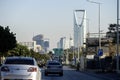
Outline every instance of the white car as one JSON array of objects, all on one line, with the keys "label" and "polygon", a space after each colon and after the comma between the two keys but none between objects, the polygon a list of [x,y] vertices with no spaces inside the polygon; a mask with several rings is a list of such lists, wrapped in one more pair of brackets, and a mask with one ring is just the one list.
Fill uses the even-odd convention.
[{"label": "white car", "polygon": [[41,71],[37,64],[36,60],[34,58],[28,57],[7,57],[5,61],[2,65],[0,69],[0,73],[1,79],[0,80],[41,80]]},{"label": "white car", "polygon": [[47,76],[49,74],[60,74],[58,75],[63,76],[63,69],[62,64],[58,61],[53,61],[55,60],[51,61],[48,61],[46,64],[45,72],[45,76]]}]

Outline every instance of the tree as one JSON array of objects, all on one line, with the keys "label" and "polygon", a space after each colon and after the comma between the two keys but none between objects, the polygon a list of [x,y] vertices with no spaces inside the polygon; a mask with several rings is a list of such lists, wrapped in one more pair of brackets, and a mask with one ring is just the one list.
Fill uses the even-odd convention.
[{"label": "tree", "polygon": [[[116,43],[117,41],[117,27],[116,29],[117,25],[118,24],[110,24],[108,28],[109,31],[106,33],[106,35],[108,38],[112,38],[114,40],[111,42]],[[118,28],[119,34],[120,34],[120,28]],[[120,35],[119,36],[120,39]],[[120,40],[119,41],[120,43]]]},{"label": "tree", "polygon": [[[114,56],[116,52],[115,53],[116,49],[116,46],[115,48],[117,41],[117,24],[110,24],[108,28],[109,31],[106,33],[107,38],[109,38],[108,42],[109,44],[109,56]],[[119,34],[120,34],[120,28],[118,28]],[[120,35],[119,36],[120,39]],[[120,40],[119,41],[120,43]]]},{"label": "tree", "polygon": [[11,50],[16,47],[16,43],[17,43],[15,35],[12,31],[11,33],[10,30],[8,26],[4,28],[5,27],[0,26],[0,55],[4,56],[7,51],[10,50]]},{"label": "tree", "polygon": [[33,57],[37,60],[41,60],[44,59],[45,61],[49,60],[49,56],[46,54],[41,54],[37,52],[36,52],[32,49],[29,50],[28,47],[23,45],[17,44],[17,46],[13,49],[8,51],[7,55],[5,56],[24,56]]},{"label": "tree", "polygon": [[17,44],[17,46],[13,49],[8,52],[8,56],[30,56],[31,55],[29,49],[28,50],[27,46],[22,46],[24,45]]}]

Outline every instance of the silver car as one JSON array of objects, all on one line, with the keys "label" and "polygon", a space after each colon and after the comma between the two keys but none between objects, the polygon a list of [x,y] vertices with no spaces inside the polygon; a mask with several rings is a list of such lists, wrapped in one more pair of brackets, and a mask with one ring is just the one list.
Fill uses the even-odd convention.
[{"label": "silver car", "polygon": [[0,73],[1,79],[0,80],[41,80],[41,72],[39,68],[35,59],[30,57],[7,57],[5,61],[2,65],[0,69]]},{"label": "silver car", "polygon": [[63,69],[62,64],[58,61],[49,61],[46,63],[45,72],[45,76],[47,76],[49,74],[60,74],[58,75],[63,76]]}]

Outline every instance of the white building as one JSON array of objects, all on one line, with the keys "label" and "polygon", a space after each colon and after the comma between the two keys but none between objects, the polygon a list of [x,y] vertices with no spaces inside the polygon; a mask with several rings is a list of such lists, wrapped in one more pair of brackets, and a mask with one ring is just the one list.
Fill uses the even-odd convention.
[{"label": "white building", "polygon": [[68,39],[66,37],[62,37],[61,39],[60,37],[60,40],[57,44],[57,46],[58,48],[67,49],[72,47],[73,45],[73,39],[72,38]]},{"label": "white building", "polygon": [[17,42],[20,44],[28,47],[29,51],[31,49],[36,52],[40,52],[42,48],[41,47],[41,46],[36,44],[36,41],[32,41],[30,42]]}]

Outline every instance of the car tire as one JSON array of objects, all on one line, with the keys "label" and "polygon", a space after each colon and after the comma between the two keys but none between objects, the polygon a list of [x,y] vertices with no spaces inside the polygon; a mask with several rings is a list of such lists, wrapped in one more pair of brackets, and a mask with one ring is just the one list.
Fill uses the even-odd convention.
[{"label": "car tire", "polygon": [[45,72],[45,76],[48,76],[48,74],[49,73]]},{"label": "car tire", "polygon": [[63,72],[58,75],[63,76]]}]

